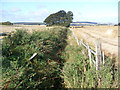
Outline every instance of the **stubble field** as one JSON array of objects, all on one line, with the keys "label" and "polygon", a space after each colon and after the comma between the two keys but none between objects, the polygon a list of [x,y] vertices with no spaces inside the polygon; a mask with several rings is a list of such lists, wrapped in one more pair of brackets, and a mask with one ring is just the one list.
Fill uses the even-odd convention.
[{"label": "stubble field", "polygon": [[82,28],[71,28],[71,29],[75,34],[77,36],[79,40],[82,39],[83,39],[83,41],[90,44],[91,45],[91,49],[92,47],[95,51],[96,40],[97,40],[99,39],[101,43],[102,51],[104,51],[106,55],[111,56],[115,56],[115,58],[118,54],[118,27],[116,26],[86,26]]}]

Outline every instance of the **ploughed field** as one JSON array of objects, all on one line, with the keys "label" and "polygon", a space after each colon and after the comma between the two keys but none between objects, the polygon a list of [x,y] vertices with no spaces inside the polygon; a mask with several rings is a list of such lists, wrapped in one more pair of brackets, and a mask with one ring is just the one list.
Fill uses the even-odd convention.
[{"label": "ploughed field", "polygon": [[114,57],[118,56],[118,26],[84,26],[86,27],[76,28],[70,28],[75,34],[78,38],[80,40],[82,39],[83,41],[89,43],[94,50],[95,50],[96,40],[99,39],[101,43],[102,52],[103,50],[107,56],[113,56],[111,57],[116,56]]}]

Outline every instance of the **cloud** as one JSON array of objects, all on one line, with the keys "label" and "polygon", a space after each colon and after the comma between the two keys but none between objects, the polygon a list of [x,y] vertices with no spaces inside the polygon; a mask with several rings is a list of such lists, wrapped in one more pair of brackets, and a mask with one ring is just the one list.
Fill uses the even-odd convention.
[{"label": "cloud", "polygon": [[13,8],[9,11],[14,12],[20,12],[22,10],[19,8]]},{"label": "cloud", "polygon": [[74,12],[73,10],[74,16],[74,20],[72,21],[89,21],[102,22],[109,23],[107,22],[116,23],[118,22],[118,13],[116,9],[116,11],[106,10],[108,11],[104,10],[100,11],[101,10],[96,11],[92,10],[94,11],[90,10],[86,12],[85,12],[81,10],[82,11],[76,10]]},{"label": "cloud", "polygon": [[[24,13],[20,10],[18,9],[12,10],[14,9],[8,10],[0,10],[0,15],[2,12],[2,20],[5,21],[13,21],[11,22],[26,21],[41,22],[43,22],[44,21],[46,17],[48,17],[51,13],[51,12],[47,10],[49,9],[44,8],[40,8],[40,9],[33,11],[31,11]],[[117,22],[118,18],[117,20],[118,15],[117,17],[118,13],[116,11],[112,12],[114,11],[106,11],[108,12],[104,11],[100,12],[101,11],[97,11],[93,13],[91,11],[87,12],[76,10],[74,12],[73,10],[74,17],[74,21],[86,21],[90,20],[88,21],[104,22],[111,22],[109,21]]]},{"label": "cloud", "polygon": [[43,8],[44,9],[35,10],[37,11],[29,12],[36,16],[43,15],[45,15],[49,13],[49,11],[48,10]]},{"label": "cloud", "polygon": [[18,8],[13,8],[15,9],[5,10],[0,10],[0,14],[2,14],[2,20],[5,21],[10,21],[14,22],[21,21],[31,21],[40,22],[44,21],[45,18],[49,15],[50,15],[50,13],[46,8],[42,8],[34,11],[30,11],[26,12],[27,13],[22,12],[22,10]]},{"label": "cloud", "polygon": [[50,15],[50,13],[47,9],[44,8],[34,11],[28,13],[32,13],[30,16],[31,20],[38,21],[44,21],[45,18]]},{"label": "cloud", "polygon": [[13,7],[15,8],[11,8],[8,10],[4,9],[0,10],[1,18],[2,18],[1,21],[12,21],[18,18],[19,17],[20,19],[20,14],[22,14],[21,11],[23,11],[19,8],[17,8]]},{"label": "cloud", "polygon": [[11,13],[17,13],[23,11],[19,8],[12,8],[8,10],[4,9],[1,9],[0,12],[2,14],[11,14],[9,13],[13,14]]},{"label": "cloud", "polygon": [[106,17],[110,18],[114,17],[118,17],[118,12],[116,11],[97,11],[93,13],[90,12],[84,13],[84,16],[86,16],[90,18],[106,18]]}]

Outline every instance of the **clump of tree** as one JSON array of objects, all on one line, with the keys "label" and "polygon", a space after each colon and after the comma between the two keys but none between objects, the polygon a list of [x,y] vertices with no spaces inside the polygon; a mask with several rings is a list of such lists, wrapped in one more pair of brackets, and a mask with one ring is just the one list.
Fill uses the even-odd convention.
[{"label": "clump of tree", "polygon": [[45,22],[47,26],[57,25],[58,26],[62,26],[69,27],[71,22],[72,22],[73,18],[73,13],[70,11],[67,12],[67,13],[63,10],[61,10],[56,13],[54,13],[48,16],[44,21]]},{"label": "clump of tree", "polygon": [[120,26],[120,23],[118,23],[118,26]]},{"label": "clump of tree", "polygon": [[12,25],[14,24],[9,21],[5,21],[7,22],[3,22],[0,24],[5,25]]}]

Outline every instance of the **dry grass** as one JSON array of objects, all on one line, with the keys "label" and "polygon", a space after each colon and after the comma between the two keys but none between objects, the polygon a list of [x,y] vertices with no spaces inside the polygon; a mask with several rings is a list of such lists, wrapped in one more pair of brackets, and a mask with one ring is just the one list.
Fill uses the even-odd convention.
[{"label": "dry grass", "polygon": [[118,56],[118,26],[86,26],[82,28],[76,28],[72,29],[71,27],[71,30],[75,33],[79,40],[80,39],[84,39],[82,40],[90,44],[93,50],[94,49],[95,51],[96,40],[99,38],[101,42],[102,46],[102,50],[104,51],[106,55],[111,56]]},{"label": "dry grass", "polygon": [[5,32],[11,32],[16,30],[17,29],[26,29],[31,32],[31,31],[35,30],[36,31],[42,31],[46,29],[46,26],[44,25],[11,25],[13,26],[0,25],[0,33]]},{"label": "dry grass", "polygon": [[[21,29],[29,31],[27,32],[39,31],[43,31],[47,29],[45,25],[14,25],[8,26],[4,25],[0,25],[0,33],[7,32],[17,31],[15,30],[17,29]],[[5,36],[0,36],[0,40],[1,39]]]},{"label": "dry grass", "polygon": [[87,26],[83,28],[87,29],[86,30],[86,31],[90,31],[91,32],[102,36],[108,38],[117,38],[118,34],[118,26]]}]

